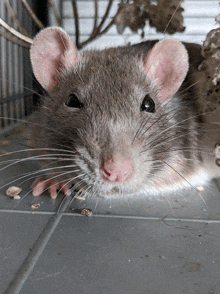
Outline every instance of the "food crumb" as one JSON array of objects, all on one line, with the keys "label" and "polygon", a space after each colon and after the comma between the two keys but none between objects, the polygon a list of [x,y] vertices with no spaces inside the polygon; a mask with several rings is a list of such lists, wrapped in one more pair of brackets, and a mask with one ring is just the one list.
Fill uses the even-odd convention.
[{"label": "food crumb", "polygon": [[216,159],[219,159],[220,157],[220,142],[216,143],[214,151],[214,155]]},{"label": "food crumb", "polygon": [[6,192],[6,195],[12,197],[13,197],[19,194],[22,190],[22,188],[14,186],[12,186],[8,188]]},{"label": "food crumb", "polygon": [[203,192],[204,191],[204,187],[200,186],[196,187],[196,188],[199,192]]},{"label": "food crumb", "polygon": [[13,199],[18,200],[22,199],[21,198],[19,195],[15,195],[13,198]]},{"label": "food crumb", "polygon": [[40,203],[36,204],[31,205],[31,208],[34,209],[38,209],[40,207]]},{"label": "food crumb", "polygon": [[85,197],[81,196],[77,194],[73,197],[79,200],[85,200]]},{"label": "food crumb", "polygon": [[92,215],[92,210],[88,209],[82,209],[81,214],[84,215],[88,216]]}]

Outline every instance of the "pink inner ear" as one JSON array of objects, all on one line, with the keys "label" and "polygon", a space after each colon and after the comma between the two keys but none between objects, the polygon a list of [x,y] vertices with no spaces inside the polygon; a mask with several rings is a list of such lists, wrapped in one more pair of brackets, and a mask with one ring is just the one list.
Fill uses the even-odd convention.
[{"label": "pink inner ear", "polygon": [[74,44],[69,37],[62,29],[53,27],[42,30],[34,40],[30,53],[32,65],[34,73],[37,79],[44,88],[49,91],[53,90],[58,81],[60,71],[64,68],[70,68],[74,66],[78,59],[78,52]]},{"label": "pink inner ear", "polygon": [[188,69],[188,55],[186,50],[184,46],[179,42],[175,40],[169,39],[164,39],[156,44],[149,53],[144,61],[144,69],[147,75],[151,79],[152,83],[156,85],[158,92],[158,96],[161,102],[165,101],[167,99],[172,97],[179,88],[185,77],[187,73]]}]

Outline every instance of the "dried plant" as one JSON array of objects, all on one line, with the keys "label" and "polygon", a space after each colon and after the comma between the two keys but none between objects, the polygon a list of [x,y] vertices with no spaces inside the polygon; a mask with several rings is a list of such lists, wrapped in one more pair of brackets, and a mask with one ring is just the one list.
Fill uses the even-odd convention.
[{"label": "dried plant", "polygon": [[[220,91],[220,28],[218,28],[210,31],[207,35],[202,47],[202,54],[205,60],[200,64],[198,73],[201,81],[200,94],[201,99],[203,99],[204,103],[204,111],[212,111],[219,108],[220,103],[220,99],[219,95]],[[219,22],[220,16],[216,16],[216,21]]]},{"label": "dried plant", "polygon": [[[104,14],[102,17],[100,22],[98,23],[99,16],[98,5],[98,0],[94,0],[94,20],[93,29],[88,39],[82,42],[80,40],[80,25],[79,27],[80,18],[77,0],[72,0],[73,15],[75,30],[75,42],[78,49],[83,48],[86,44],[103,35],[115,24],[119,34],[123,34],[126,27],[129,27],[132,31],[137,33],[141,30],[142,37],[144,36],[143,31],[146,24],[156,28],[158,32],[166,32],[170,34],[184,31],[182,11],[183,11],[181,4],[183,0],[157,0],[152,4],[152,0],[132,0],[120,1],[117,12],[107,24],[107,22],[114,0],[109,0]],[[0,23],[1,27],[0,32],[2,36],[15,43],[28,48],[32,42],[33,36],[30,36],[21,24],[12,7],[9,0],[3,0],[16,28],[8,25],[4,20],[0,18]],[[43,30],[44,26],[31,8],[27,1],[28,0],[21,0],[28,13],[31,17],[38,28]],[[59,12],[56,7],[53,0],[47,0],[50,7],[55,17],[58,26],[61,26],[61,20]]]},{"label": "dried plant", "polygon": [[115,22],[119,33],[123,33],[125,27],[129,27],[132,31],[137,32],[137,30],[145,27],[147,19],[149,21],[149,25],[156,28],[157,32],[165,32],[170,34],[174,34],[176,32],[182,32],[186,29],[183,25],[183,17],[182,15],[183,9],[181,5],[182,0],[159,0],[153,5],[151,0],[135,0],[133,1],[127,1],[127,3],[123,3],[119,4],[119,8],[115,18]]}]

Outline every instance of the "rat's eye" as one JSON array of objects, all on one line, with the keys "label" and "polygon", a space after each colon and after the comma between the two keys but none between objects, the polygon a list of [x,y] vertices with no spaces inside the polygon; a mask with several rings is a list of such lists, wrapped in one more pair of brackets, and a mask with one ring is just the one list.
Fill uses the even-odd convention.
[{"label": "rat's eye", "polygon": [[80,102],[78,98],[75,94],[70,94],[69,98],[65,104],[69,107],[74,108],[82,108],[84,106],[83,103]]},{"label": "rat's eye", "polygon": [[143,100],[140,108],[141,110],[142,111],[154,113],[155,111],[155,104],[152,98],[147,94]]}]

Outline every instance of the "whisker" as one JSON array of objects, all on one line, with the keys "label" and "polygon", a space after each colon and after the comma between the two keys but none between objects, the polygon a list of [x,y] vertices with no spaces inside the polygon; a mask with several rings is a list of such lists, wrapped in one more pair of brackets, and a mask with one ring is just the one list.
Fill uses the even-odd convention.
[{"label": "whisker", "polygon": [[[184,139],[185,135],[186,134],[175,135],[177,134],[171,134],[171,135],[166,137],[162,142],[159,140],[153,140],[155,141],[153,145],[151,141],[144,144],[143,148],[145,148],[147,149],[143,149],[140,153],[146,152],[148,150],[147,147],[150,145],[150,146],[156,148],[154,147],[159,147],[159,146],[164,144],[165,143],[169,143],[169,147],[170,145],[170,143],[174,140],[176,140],[183,137]],[[213,150],[212,148],[204,147],[192,146],[194,147],[180,147],[185,149],[192,148],[192,150],[199,151],[207,151],[213,152]],[[172,148],[168,147],[170,151],[174,150]],[[184,149],[179,149],[182,150]]]},{"label": "whisker", "polygon": [[[79,186],[78,184],[84,181],[84,179],[82,180],[72,187],[71,190],[74,189],[75,192],[76,189],[77,184]],[[82,187],[80,190],[76,192],[77,195],[81,195],[81,191],[84,189]],[[71,205],[74,199],[74,196],[69,205],[70,206]],[[93,186],[91,185],[90,185],[91,187]]]},{"label": "whisker", "polygon": [[198,191],[185,177],[179,172],[175,169],[169,164],[163,160],[161,158],[161,161],[169,167],[176,173],[186,182],[190,185],[189,186],[193,188],[202,200],[206,207],[207,207],[207,205],[204,199]]},{"label": "whisker", "polygon": [[[10,85],[14,85],[19,87],[23,90],[24,89],[29,91],[32,92],[32,93],[37,95],[43,98],[45,96],[43,95],[42,95],[34,90],[32,89],[34,88],[30,88],[22,85],[22,87],[19,83],[15,83],[10,81],[5,78],[0,78],[0,80],[1,80],[8,83]],[[32,80],[34,80],[33,77]]]},{"label": "whisker", "polygon": [[[9,178],[9,180],[12,179],[12,181],[0,187],[0,190],[12,184],[13,183],[17,182],[27,177],[29,178],[22,182],[18,184],[21,185],[28,181],[29,181],[34,178],[35,178],[35,176],[39,174],[42,175],[47,176],[51,174],[56,174],[54,173],[60,174],[60,171],[54,171],[50,173],[49,171],[60,169],[62,169],[76,167],[76,165],[71,165],[67,166],[57,167],[40,170],[35,171],[30,173],[25,173],[20,176],[22,177],[17,178],[17,176],[15,176],[11,178]],[[80,169],[72,169],[71,172],[76,172],[80,171]],[[12,178],[16,178],[14,179]]]},{"label": "whisker", "polygon": [[[40,184],[43,184],[50,180],[54,180],[56,178],[66,175],[70,173],[72,173],[72,171],[67,172],[63,173],[62,173],[58,175],[51,178],[47,179]],[[44,189],[42,193],[46,191],[50,188],[54,186],[63,182],[63,180],[61,181],[56,182],[52,185],[51,185],[45,189]],[[80,174],[80,175],[66,179],[69,180],[74,181],[76,179],[82,176],[82,174]],[[29,191],[29,192],[34,190],[34,188]]]},{"label": "whisker", "polygon": [[[64,149],[62,150],[67,150],[65,151],[69,150],[73,152],[76,152],[72,150],[72,148],[64,144],[56,143],[58,142],[53,142],[53,145],[60,147],[59,148],[63,147]],[[34,147],[28,145],[16,140],[13,140],[18,144],[24,146],[28,148],[34,149]],[[43,143],[41,142],[48,144],[48,141],[42,139],[38,139],[34,138],[34,142],[39,142]],[[29,138],[24,139],[27,141],[33,141],[33,139]]]},{"label": "whisker", "polygon": [[[10,151],[5,154],[1,154],[0,157],[1,159],[1,157],[13,155],[17,153],[24,152],[40,151],[56,151],[63,152],[61,151],[75,155],[77,153],[74,151],[64,149],[50,148],[31,148],[29,149],[17,150],[12,152]],[[62,154],[63,156],[63,153]]]},{"label": "whisker", "polygon": [[[42,160],[54,160],[56,159],[58,163],[60,161],[71,161],[75,158],[73,156],[69,157],[69,155],[61,154],[44,154],[42,155],[30,156],[25,158],[19,159],[21,160],[15,159],[11,159],[0,162],[0,166],[1,165],[12,162],[16,163],[20,163],[21,161]],[[57,156],[67,156],[67,158],[54,157]],[[56,163],[56,162],[52,162],[52,163]]]},{"label": "whisker", "polygon": [[[6,166],[0,169],[0,172],[10,167],[22,162],[29,161],[34,161],[49,160],[57,160],[57,157],[43,157],[43,158],[39,156],[32,156],[34,157],[25,158],[18,160],[14,161],[13,163],[9,164]],[[70,161],[73,159],[66,158],[68,159],[64,159],[64,161]]]},{"label": "whisker", "polygon": [[16,121],[24,123],[26,123],[37,126],[42,127],[54,132],[55,133],[62,135],[63,135],[62,133],[58,131],[48,127],[44,125],[42,125],[38,123],[31,122],[24,119],[12,118],[0,116],[0,119],[4,119],[9,120]]},{"label": "whisker", "polygon": [[[168,118],[169,115],[169,120],[171,120],[176,114],[176,110],[179,110],[179,107],[175,107],[177,108],[173,108],[166,113],[167,112],[161,113],[163,114],[157,117],[159,118],[155,119],[154,118],[152,113],[145,122],[144,120],[143,123],[139,128],[134,137],[133,142],[138,136],[141,130],[145,129],[144,128],[147,124],[151,118],[152,117],[153,117],[153,121],[152,122],[146,130],[144,130],[144,132],[139,135],[142,136],[154,125],[159,121],[163,121],[164,119],[165,123]],[[176,97],[173,97],[173,98],[159,105],[159,108],[158,106],[157,111],[161,108],[163,108],[168,104],[172,102],[172,100]],[[173,114],[173,115],[170,114],[174,113]]]},{"label": "whisker", "polygon": [[[19,200],[17,204],[14,208],[14,209],[18,206],[21,201],[25,199],[28,195],[28,194],[34,190],[34,189],[35,188],[31,189]],[[43,191],[43,192],[47,191],[50,187],[54,186],[54,185],[62,183],[62,181],[58,182],[53,185],[52,185]],[[48,179],[45,181],[46,182]]]},{"label": "whisker", "polygon": [[[172,152],[187,151],[193,151],[191,150],[200,151],[198,152],[206,154],[210,155],[213,155],[213,152],[208,152],[204,150],[195,148],[185,147],[187,148],[172,149],[168,150],[164,150],[154,153],[155,155],[167,153]],[[186,158],[186,160],[190,160],[190,159]],[[196,159],[192,159],[191,160],[195,160]],[[145,151],[146,153],[146,150]]]},{"label": "whisker", "polygon": [[[173,128],[178,126],[184,122],[191,120],[193,118],[199,117],[199,115],[196,115],[192,116],[181,121],[173,124],[173,125],[170,126],[165,129],[158,134],[157,135],[156,137],[151,140],[149,140],[148,145],[152,143],[153,141],[158,139],[158,137],[159,139],[161,135],[169,130],[171,130]],[[144,135],[146,133],[145,131]]]},{"label": "whisker", "polygon": [[[81,175],[83,176],[81,177],[83,177],[81,181],[77,182],[77,184],[75,184],[73,188],[74,188],[75,191],[78,187],[79,186],[80,186],[83,181],[86,181],[84,180],[89,178],[85,173]],[[77,193],[79,192],[78,190]]]},{"label": "whisker", "polygon": [[[138,136],[140,132],[145,126],[146,125],[153,114],[151,114],[151,115],[148,119],[137,131],[132,141],[132,146],[135,140]],[[180,5],[181,0],[180,0],[176,9],[170,19],[165,29],[163,34],[165,34],[165,32],[167,29],[174,16]],[[150,65],[146,73],[147,75],[149,71],[153,65],[153,60],[151,65],[150,63]],[[170,102],[171,101],[165,101],[165,105]],[[164,107],[164,103],[163,103],[158,107],[162,107],[162,104]],[[158,51],[157,56],[159,53]],[[153,124],[156,123],[155,121]]]},{"label": "whisker", "polygon": [[175,10],[170,19],[163,32],[163,34],[165,34],[167,29],[169,26],[171,22],[177,11],[180,6],[180,4],[182,0],[180,0]]},{"label": "whisker", "polygon": [[90,184],[86,190],[82,190],[81,196],[82,194],[84,196],[91,187],[92,189],[92,185]]},{"label": "whisker", "polygon": [[[200,83],[202,79],[201,79],[196,82],[192,84],[184,89],[180,91],[179,92],[180,95],[187,91],[194,86]],[[194,99],[195,101],[197,97],[194,95]]]}]

